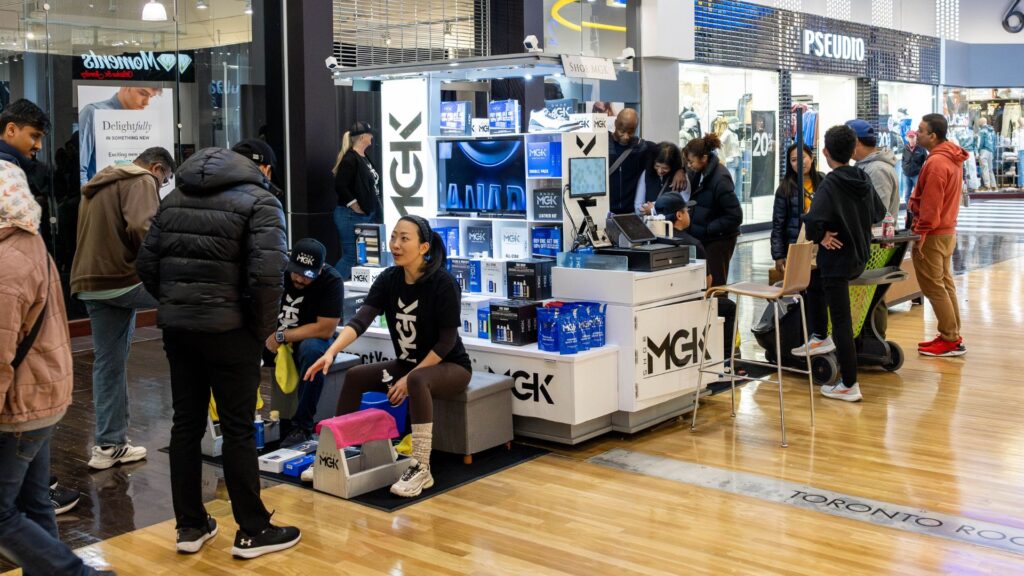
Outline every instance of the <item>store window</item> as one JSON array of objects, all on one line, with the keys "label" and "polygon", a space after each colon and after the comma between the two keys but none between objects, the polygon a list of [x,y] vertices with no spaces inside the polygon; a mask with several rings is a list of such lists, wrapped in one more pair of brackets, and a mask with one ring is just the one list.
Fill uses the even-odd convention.
[{"label": "store window", "polygon": [[1024,165],[1024,118],[1020,109],[1024,103],[1024,88],[987,88],[979,89],[945,88],[942,95],[943,112],[949,121],[952,137],[971,154],[968,164],[968,185],[970,189],[1003,189],[1024,188],[1024,176],[1021,169]]},{"label": "store window", "polygon": [[804,130],[805,142],[811,145],[817,153],[817,169],[826,174],[829,170],[822,148],[824,134],[830,127],[841,124],[856,117],[857,102],[856,79],[852,77],[829,75],[801,74],[794,73],[792,77],[792,101],[794,110],[799,108],[804,110]]},{"label": "store window", "polygon": [[902,157],[908,143],[907,135],[911,130],[916,131],[923,116],[936,111],[937,88],[928,85],[891,82],[878,82],[879,98],[879,146],[891,150],[897,159],[896,169],[900,186],[901,198],[909,198],[907,187],[910,183],[902,177]]},{"label": "store window", "polygon": [[744,225],[770,222],[774,192],[779,180],[778,168],[779,148],[778,125],[779,81],[777,73],[771,72],[682,64],[680,68],[679,93],[679,145],[684,146],[690,140],[712,131],[718,134],[723,144],[720,159],[733,175],[737,195],[744,210]]},{"label": "store window", "polygon": [[261,17],[263,1],[211,0],[203,2],[151,2],[145,8],[149,17],[154,15],[152,4],[160,4],[155,20],[143,20],[143,2],[92,2],[52,0],[46,4],[31,2],[17,4],[10,19],[21,25],[0,35],[0,107],[23,97],[33,101],[48,113],[53,127],[27,173],[44,211],[43,235],[61,273],[70,318],[84,318],[84,307],[67,293],[74,256],[81,185],[109,164],[133,160],[141,150],[154,145],[167,148],[179,163],[201,147],[213,146],[231,147],[243,138],[259,137],[267,120]]}]

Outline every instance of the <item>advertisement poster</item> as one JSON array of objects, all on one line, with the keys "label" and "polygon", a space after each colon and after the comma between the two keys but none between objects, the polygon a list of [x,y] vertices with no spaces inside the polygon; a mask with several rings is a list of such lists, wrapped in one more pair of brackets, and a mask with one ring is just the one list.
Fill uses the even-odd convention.
[{"label": "advertisement poster", "polygon": [[533,179],[540,178],[561,178],[561,135],[534,135],[526,136],[527,172],[527,178]]},{"label": "advertisement poster", "polygon": [[429,99],[427,81],[422,78],[383,81],[381,86],[382,132],[381,136],[385,231],[391,231],[400,217],[413,214],[428,218],[436,216],[437,203],[433,196],[436,186],[435,162],[431,148],[428,144],[428,103]]},{"label": "advertisement poster", "polygon": [[440,132],[444,135],[469,135],[471,126],[470,123],[470,102],[466,101],[450,101],[441,103]]},{"label": "advertisement poster", "polygon": [[146,149],[159,146],[174,154],[174,114],[172,89],[138,86],[78,86],[78,94],[80,153],[80,178],[82,185],[104,168],[117,163],[131,162]]},{"label": "advertisement poster", "polygon": [[504,100],[502,101],[490,101],[488,108],[488,115],[490,134],[517,133],[519,129],[520,110],[519,103],[515,100]]},{"label": "advertisement poster", "polygon": [[775,153],[775,135],[776,113],[772,111],[752,111],[752,117],[753,131],[751,137],[751,182],[750,197],[770,196],[774,194],[775,174],[777,163],[777,157]]}]

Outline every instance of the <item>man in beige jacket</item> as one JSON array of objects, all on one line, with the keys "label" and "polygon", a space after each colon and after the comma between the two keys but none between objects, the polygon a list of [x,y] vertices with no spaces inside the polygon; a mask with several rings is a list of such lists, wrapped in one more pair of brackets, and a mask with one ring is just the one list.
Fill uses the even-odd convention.
[{"label": "man in beige jacket", "polygon": [[13,163],[0,160],[0,299],[5,303],[0,308],[0,554],[22,568],[25,574],[61,574],[90,575],[96,573],[59,540],[53,505],[49,496],[51,435],[70,404],[72,388],[72,363],[69,334],[59,275],[38,232],[42,210],[32,196],[24,173]]},{"label": "man in beige jacket", "polygon": [[77,249],[72,266],[71,293],[85,304],[91,321],[94,347],[93,392],[95,411],[95,442],[88,465],[94,469],[107,469],[117,464],[143,460],[147,453],[144,447],[132,445],[128,440],[129,406],[126,366],[138,308],[156,308],[158,303],[143,288],[135,270],[135,262],[139,249],[159,206],[159,189],[173,174],[175,163],[169,152],[156,146],[144,151],[132,164],[107,166],[82,187],[77,236]]}]

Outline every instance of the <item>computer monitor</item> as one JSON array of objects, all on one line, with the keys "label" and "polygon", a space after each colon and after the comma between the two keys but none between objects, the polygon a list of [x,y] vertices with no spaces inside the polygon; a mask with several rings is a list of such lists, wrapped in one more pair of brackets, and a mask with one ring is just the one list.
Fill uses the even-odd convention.
[{"label": "computer monitor", "polygon": [[603,157],[580,157],[569,159],[569,189],[571,198],[585,198],[598,197],[607,195],[607,159]]}]

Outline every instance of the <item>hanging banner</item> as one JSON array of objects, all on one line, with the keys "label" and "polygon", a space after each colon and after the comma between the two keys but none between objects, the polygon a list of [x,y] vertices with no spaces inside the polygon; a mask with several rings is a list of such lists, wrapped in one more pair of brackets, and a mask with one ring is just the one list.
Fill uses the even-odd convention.
[{"label": "hanging banner", "polygon": [[427,80],[420,78],[383,81],[381,85],[382,132],[381,139],[384,178],[383,182],[385,235],[390,233],[400,217],[413,214],[428,218],[436,217],[437,211],[437,188],[434,155],[428,141],[428,107],[429,97]]},{"label": "hanging banner", "polygon": [[173,90],[150,87],[138,87],[78,86],[80,163],[80,180],[82,185],[104,168],[113,164],[133,162],[145,149],[160,146],[174,155],[174,125]]},{"label": "hanging banner", "polygon": [[751,182],[750,197],[770,196],[774,194],[775,176],[777,161],[775,146],[776,112],[772,111],[751,111],[752,124],[751,145]]}]

